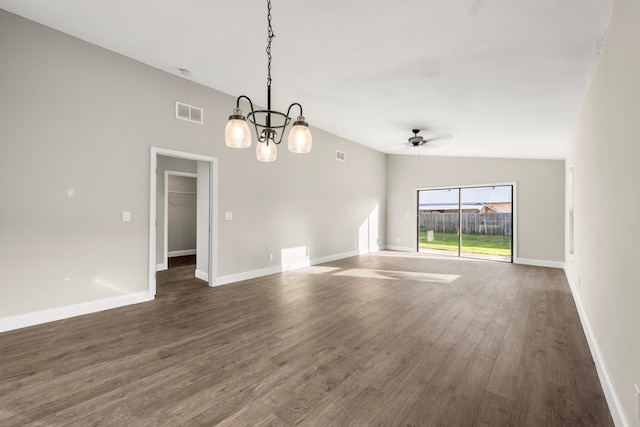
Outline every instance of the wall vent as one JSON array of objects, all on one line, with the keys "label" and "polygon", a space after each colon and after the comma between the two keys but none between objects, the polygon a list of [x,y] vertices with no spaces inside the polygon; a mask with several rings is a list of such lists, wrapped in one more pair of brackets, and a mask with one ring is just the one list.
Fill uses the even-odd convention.
[{"label": "wall vent", "polygon": [[189,121],[194,123],[203,124],[203,109],[198,107],[193,106],[179,102],[175,103],[176,118],[179,119]]},{"label": "wall vent", "polygon": [[345,158],[345,152],[344,152],[337,150],[336,151],[336,159],[340,161],[346,161]]}]

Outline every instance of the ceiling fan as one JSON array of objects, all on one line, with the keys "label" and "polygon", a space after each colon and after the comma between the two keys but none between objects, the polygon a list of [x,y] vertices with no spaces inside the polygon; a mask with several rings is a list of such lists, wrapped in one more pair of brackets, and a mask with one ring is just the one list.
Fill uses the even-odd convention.
[{"label": "ceiling fan", "polygon": [[415,136],[413,136],[409,138],[408,139],[409,144],[415,147],[417,147],[432,141],[443,139],[451,137],[451,135],[446,135],[436,136],[432,138],[425,139],[423,136],[419,136],[418,133],[422,130],[418,129],[411,129]]}]

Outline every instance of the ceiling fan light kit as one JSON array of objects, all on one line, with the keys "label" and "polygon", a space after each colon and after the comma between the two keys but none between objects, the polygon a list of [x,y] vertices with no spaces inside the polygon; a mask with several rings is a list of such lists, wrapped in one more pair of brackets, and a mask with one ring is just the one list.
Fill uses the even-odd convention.
[{"label": "ceiling fan light kit", "polygon": [[422,130],[418,129],[411,129],[414,135],[408,139],[408,144],[414,147],[419,147],[427,143],[434,141],[445,139],[452,138],[452,134],[444,134],[436,135],[432,137],[426,139],[422,136],[417,135]]},{"label": "ceiling fan light kit", "polygon": [[419,129],[411,129],[414,134],[414,136],[410,137],[408,140],[410,144],[416,147],[420,145],[424,144],[430,140],[426,140],[421,136],[417,136],[420,131]]},{"label": "ceiling fan light kit", "polygon": [[[251,132],[247,120],[252,124],[258,139],[256,150],[256,157],[258,161],[265,162],[275,161],[277,157],[277,147],[282,141],[283,135],[291,120],[290,114],[293,107],[298,107],[300,112],[293,125],[288,137],[288,147],[291,152],[303,154],[310,152],[312,145],[312,136],[307,123],[303,114],[302,106],[298,103],[292,103],[285,114],[271,109],[271,43],[274,36],[271,21],[271,0],[267,1],[268,40],[266,52],[268,60],[267,75],[267,110],[255,110],[251,99],[243,94],[236,99],[236,106],[233,110],[225,129],[225,142],[228,147],[235,148],[248,148],[251,144]],[[240,107],[240,99],[244,99],[249,103],[250,111],[245,118]]]}]

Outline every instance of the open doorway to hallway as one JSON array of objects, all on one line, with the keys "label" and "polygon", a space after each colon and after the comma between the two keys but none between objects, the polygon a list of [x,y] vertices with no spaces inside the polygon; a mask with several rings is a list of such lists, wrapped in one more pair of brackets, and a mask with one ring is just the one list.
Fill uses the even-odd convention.
[{"label": "open doorway to hallway", "polygon": [[418,208],[418,251],[455,256],[513,262],[513,185],[492,185],[490,186],[442,188],[436,189],[417,190]]},{"label": "open doorway to hallway", "polygon": [[[149,292],[152,297],[156,295],[156,271],[167,270],[171,253],[177,256],[188,256],[195,255],[195,276],[213,287],[216,269],[216,204],[217,160],[212,157],[166,149],[151,147],[150,189],[149,269]],[[196,229],[195,238],[182,236],[177,240],[191,240],[179,242],[172,252],[169,247],[170,243],[169,208],[171,199],[178,200],[183,206],[186,199],[195,197],[195,219],[191,218],[189,226]],[[173,174],[177,178],[195,178],[195,189],[192,183],[177,183],[172,187],[168,180]],[[188,220],[179,220],[181,227]],[[189,215],[192,217],[194,213],[191,205]]]}]

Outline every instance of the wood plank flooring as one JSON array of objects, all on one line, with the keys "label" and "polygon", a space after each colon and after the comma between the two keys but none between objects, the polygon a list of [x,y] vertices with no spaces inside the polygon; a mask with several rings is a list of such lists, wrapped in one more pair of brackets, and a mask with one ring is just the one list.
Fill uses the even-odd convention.
[{"label": "wood plank flooring", "polygon": [[0,426],[146,426],[150,425],[291,426],[542,426],[613,425],[610,415],[564,274],[562,270],[495,262],[434,257],[429,255],[380,252],[211,289],[193,276],[193,266],[173,268],[159,275],[155,301],[0,334]]}]

